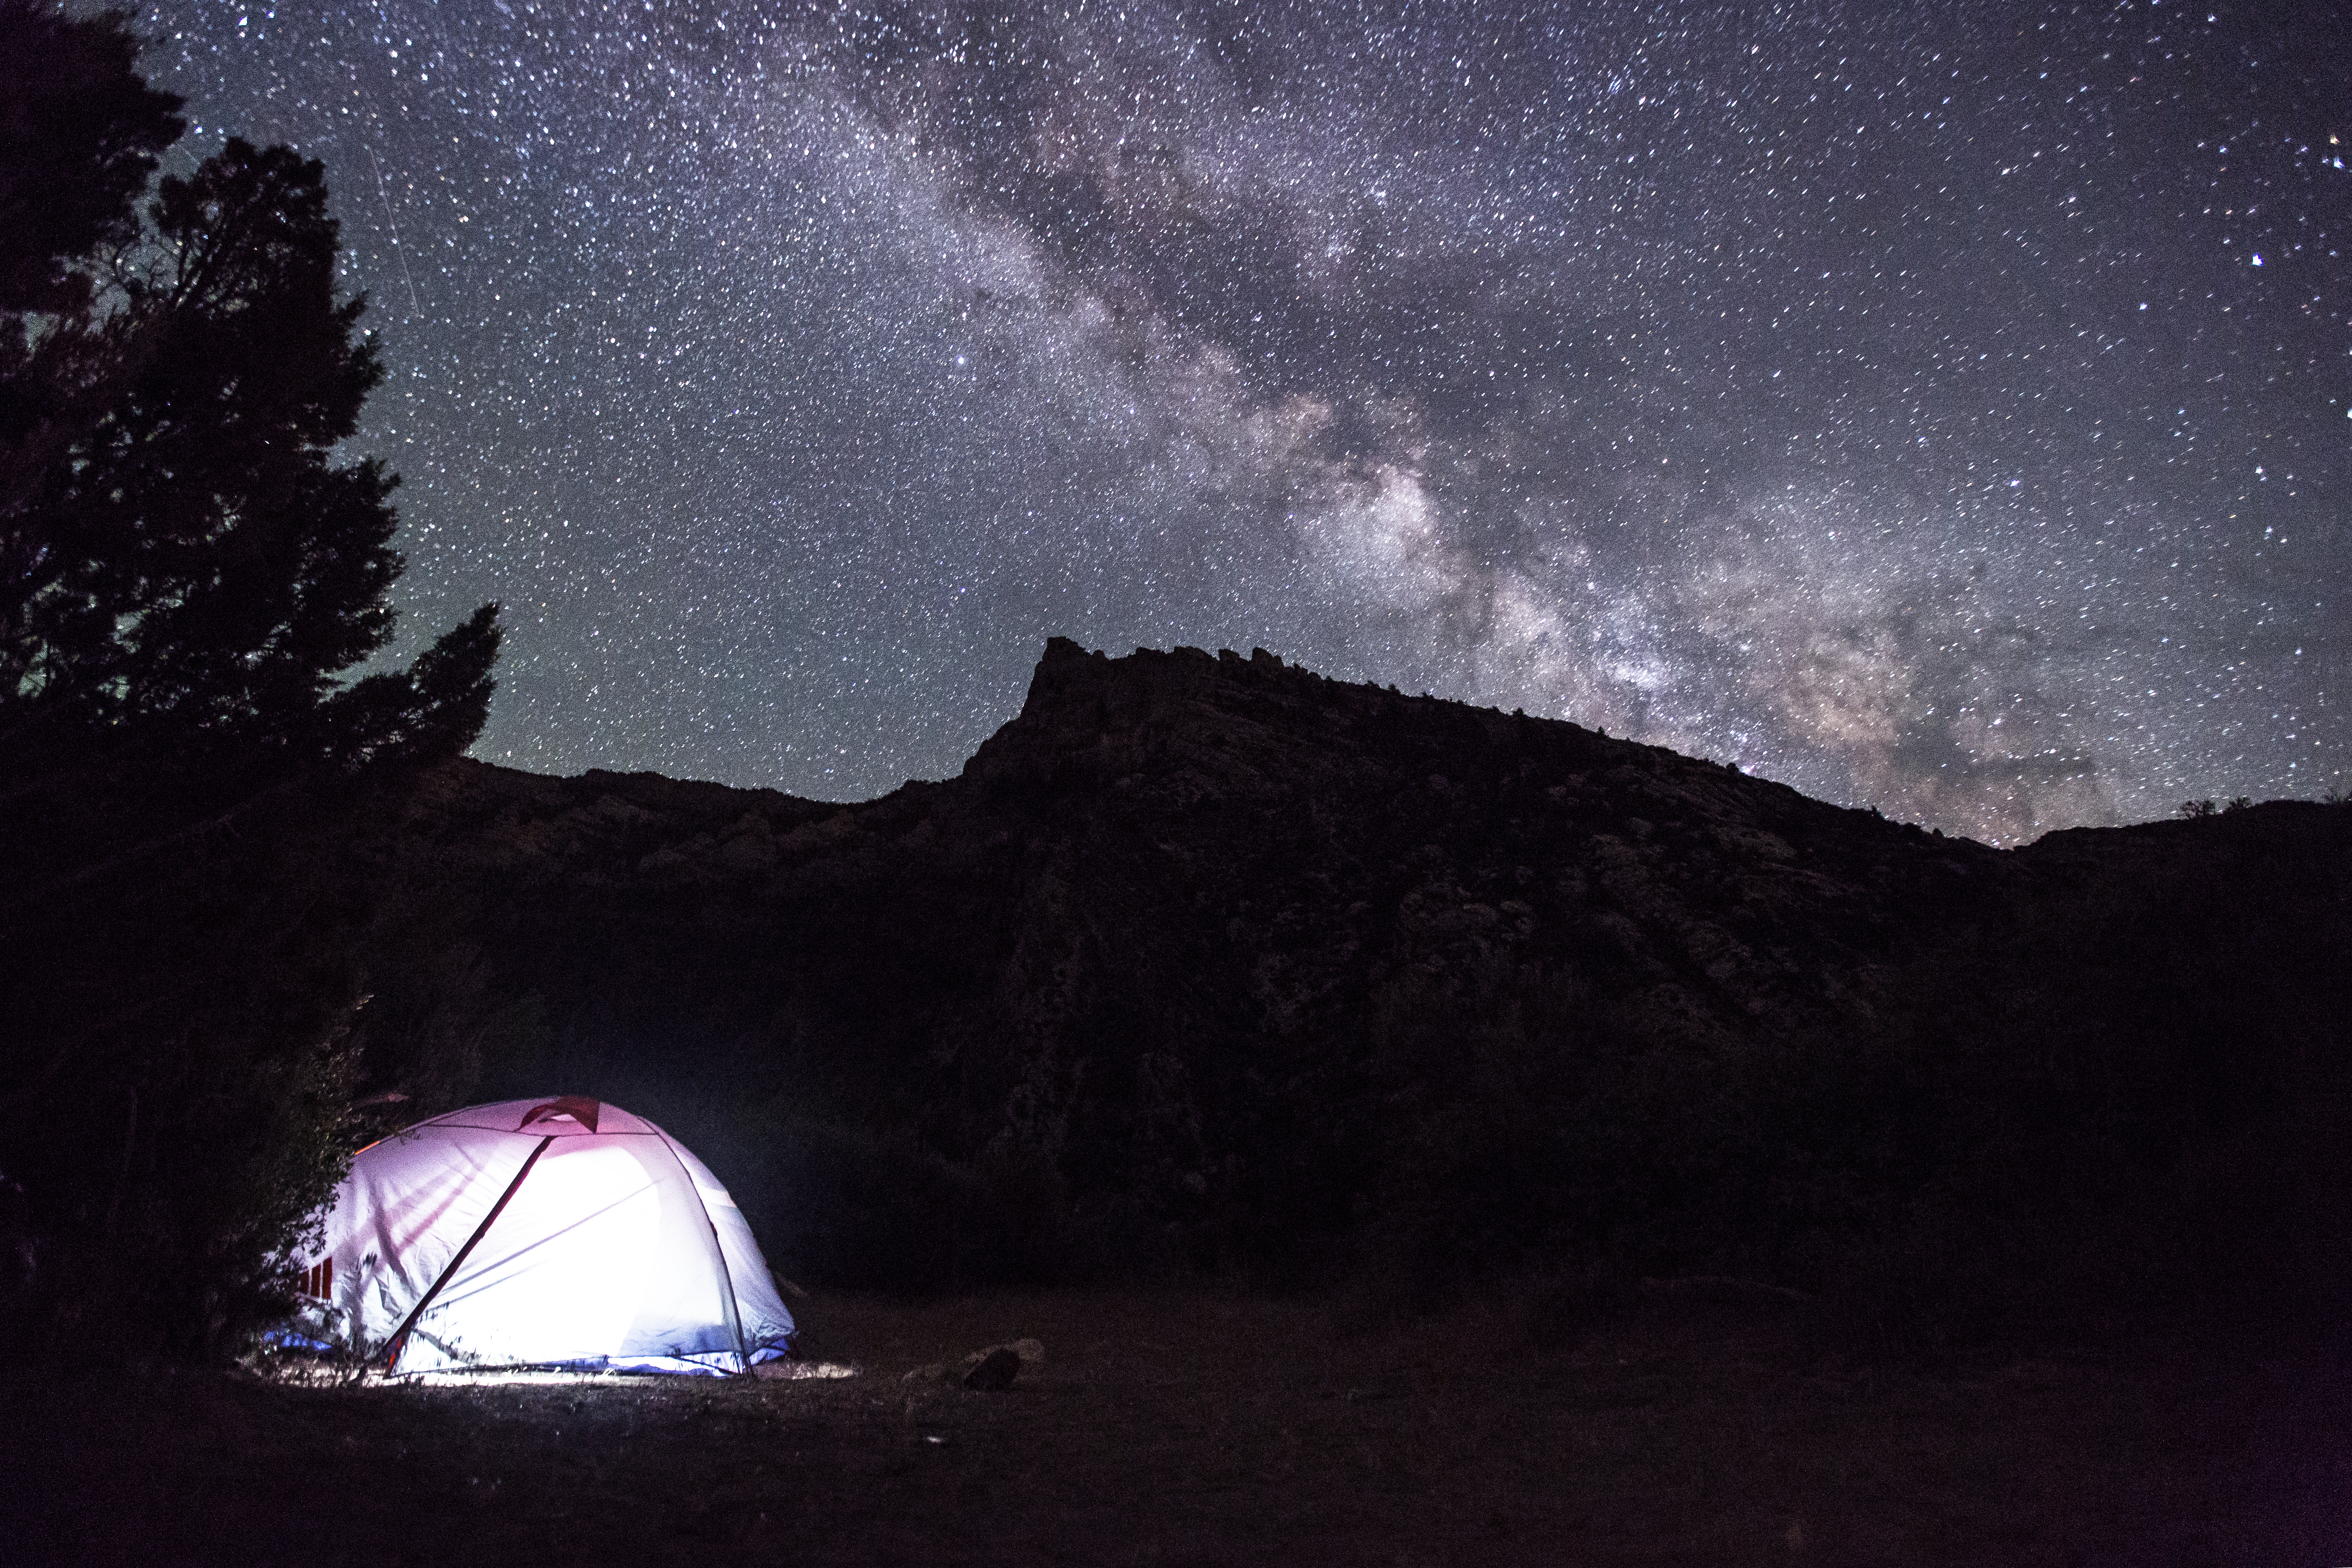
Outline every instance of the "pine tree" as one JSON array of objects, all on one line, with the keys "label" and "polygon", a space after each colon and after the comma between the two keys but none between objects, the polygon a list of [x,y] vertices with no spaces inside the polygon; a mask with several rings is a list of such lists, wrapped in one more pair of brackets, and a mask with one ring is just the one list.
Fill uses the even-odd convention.
[{"label": "pine tree", "polygon": [[373,342],[354,332],[363,301],[335,299],[336,233],[319,163],[234,139],[186,180],[164,180],[140,247],[84,263],[101,278],[77,311],[31,320],[28,350],[10,378],[16,409],[0,503],[0,558],[9,570],[0,609],[0,763],[16,763],[22,790],[49,773],[149,773],[159,757],[198,761],[226,788],[454,754],[470,742],[485,716],[498,636],[488,605],[407,669],[341,685],[339,675],[381,649],[394,628],[386,595],[402,565],[392,547],[394,479],[373,459],[338,468],[330,459],[383,374]]},{"label": "pine tree", "polygon": [[178,98],[148,86],[135,72],[138,46],[121,12],[80,19],[22,0],[0,0],[0,315],[72,309],[84,300],[89,277],[72,264],[106,244],[122,244],[135,230],[134,203],[152,174],[157,155],[184,132]]},{"label": "pine tree", "polygon": [[143,198],[158,154],[181,133],[176,100],[142,82],[125,15],[77,18],[20,0],[0,0],[0,1175],[22,1182],[42,1244],[33,1280],[0,1283],[21,1344],[141,1317],[143,1352],[214,1352],[268,1313],[282,1296],[286,1247],[336,1176],[359,1073],[352,1026],[368,988],[360,939],[380,894],[346,861],[351,823],[394,810],[409,784],[468,746],[485,719],[499,638],[496,606],[486,605],[408,666],[352,678],[393,636],[394,479],[379,462],[335,460],[383,372],[374,342],[357,330],[364,301],[336,295],[338,234],[320,163],[236,140]]}]

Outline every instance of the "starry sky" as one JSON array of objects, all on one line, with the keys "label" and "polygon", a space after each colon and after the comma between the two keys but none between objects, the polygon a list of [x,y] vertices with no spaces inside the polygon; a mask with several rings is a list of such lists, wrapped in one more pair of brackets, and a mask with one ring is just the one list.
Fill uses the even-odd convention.
[{"label": "starry sky", "polygon": [[508,606],[501,689],[476,755],[543,772],[640,768],[848,800],[946,775],[1016,710],[1048,635],[1103,648],[1263,646],[1323,673],[1564,718],[1731,763],[1828,798],[2000,843],[2063,826],[2160,817],[2187,797],[2315,797],[2352,784],[2352,106],[2326,5],[2119,3],[1453,4],[1057,0],[1053,4],[168,0],[140,13],[152,75],[189,99],[197,152],[237,132],[323,157],[389,373],[356,443],[402,473],[404,648],[494,597]]}]

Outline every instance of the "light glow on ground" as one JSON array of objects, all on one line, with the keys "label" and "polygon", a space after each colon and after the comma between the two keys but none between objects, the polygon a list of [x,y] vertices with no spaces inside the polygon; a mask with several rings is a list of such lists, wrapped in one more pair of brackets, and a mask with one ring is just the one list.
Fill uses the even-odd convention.
[{"label": "light glow on ground", "polygon": [[[659,1373],[574,1372],[557,1369],[509,1368],[472,1370],[440,1370],[377,1379],[383,1383],[425,1386],[500,1386],[543,1384],[649,1387],[671,1384],[731,1381]],[[844,1363],[773,1362],[756,1364],[752,1373],[759,1381],[835,1380],[856,1377],[860,1369]]]}]

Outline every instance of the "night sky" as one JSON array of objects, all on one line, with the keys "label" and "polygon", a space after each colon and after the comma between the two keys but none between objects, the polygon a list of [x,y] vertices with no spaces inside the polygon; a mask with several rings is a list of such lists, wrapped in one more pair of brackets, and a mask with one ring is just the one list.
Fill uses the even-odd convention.
[{"label": "night sky", "polygon": [[402,472],[404,647],[498,597],[510,629],[481,758],[546,772],[640,768],[848,800],[946,775],[1017,709],[1043,641],[1271,649],[1322,673],[1556,716],[1723,760],[1832,799],[2003,843],[2058,826],[2162,816],[2188,796],[2315,796],[2352,784],[2352,102],[2329,5],[1923,4],[1721,6],[1082,3],[955,6],[387,0],[376,6],[187,0],[146,10],[150,72],[190,99],[197,150],[236,132],[322,156],[390,372],[356,444]]}]

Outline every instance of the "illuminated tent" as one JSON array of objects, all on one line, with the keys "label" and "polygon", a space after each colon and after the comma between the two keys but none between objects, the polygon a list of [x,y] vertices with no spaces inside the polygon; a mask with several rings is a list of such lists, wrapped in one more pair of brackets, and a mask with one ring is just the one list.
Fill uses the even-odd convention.
[{"label": "illuminated tent", "polygon": [[568,1097],[481,1105],[425,1121],[362,1151],[339,1190],[302,1281],[304,1300],[290,1339],[358,1351],[394,1373],[515,1366],[730,1374],[782,1355],[794,1326],[742,1215],[707,1166],[653,1123],[595,1100]]}]

